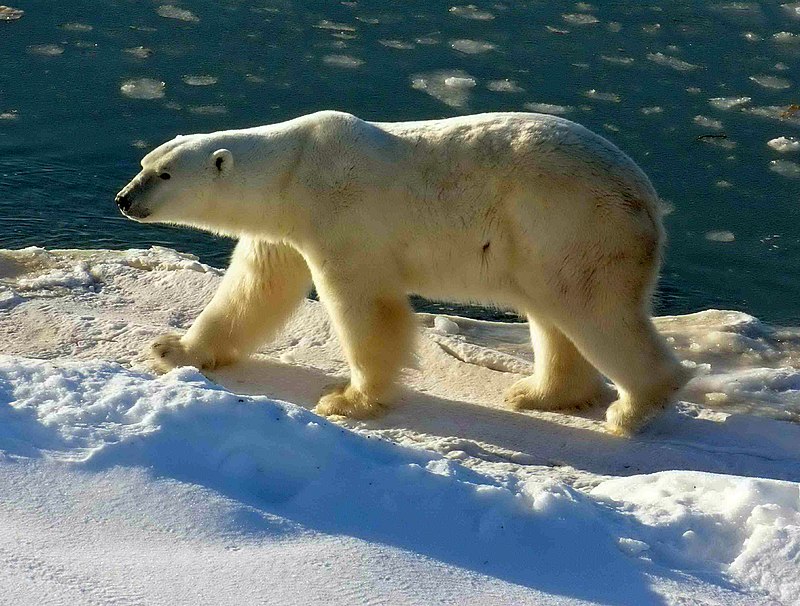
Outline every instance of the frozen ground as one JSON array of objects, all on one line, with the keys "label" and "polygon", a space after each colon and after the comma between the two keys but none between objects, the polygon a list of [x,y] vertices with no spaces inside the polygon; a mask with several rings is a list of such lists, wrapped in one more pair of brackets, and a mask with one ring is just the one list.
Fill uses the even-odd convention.
[{"label": "frozen ground", "polygon": [[253,359],[206,378],[188,367],[154,379],[139,356],[145,344],[159,333],[187,328],[220,279],[220,272],[167,249],[118,251],[0,251],[0,596],[9,604],[725,604],[797,604],[800,593],[800,349],[800,329],[772,328],[743,313],[714,311],[659,319],[658,325],[697,374],[683,401],[643,434],[627,441],[604,433],[601,408],[579,416],[504,411],[501,393],[531,365],[525,326],[422,315],[417,367],[405,371],[406,392],[389,415],[369,423],[329,422],[308,412],[323,387],[345,374],[343,358],[320,304],[308,301],[282,336]]}]

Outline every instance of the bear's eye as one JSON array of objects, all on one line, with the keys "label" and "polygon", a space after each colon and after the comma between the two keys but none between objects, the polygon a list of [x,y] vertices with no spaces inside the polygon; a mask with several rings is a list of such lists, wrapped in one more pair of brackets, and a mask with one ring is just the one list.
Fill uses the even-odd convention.
[{"label": "bear's eye", "polygon": [[170,174],[166,172],[162,172],[159,176],[162,180],[167,180],[171,178],[171,176]]}]

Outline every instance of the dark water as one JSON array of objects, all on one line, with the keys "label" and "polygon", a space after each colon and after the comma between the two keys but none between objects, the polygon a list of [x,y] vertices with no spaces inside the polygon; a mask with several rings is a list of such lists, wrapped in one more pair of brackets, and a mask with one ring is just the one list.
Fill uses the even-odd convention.
[{"label": "dark water", "polygon": [[[800,152],[775,152],[766,142],[779,136],[800,137],[800,92],[800,14],[796,5],[777,2],[559,2],[555,1],[483,3],[472,7],[429,1],[335,2],[248,0],[147,1],[11,0],[25,14],[20,20],[0,22],[0,246],[94,247],[123,248],[161,244],[197,254],[210,264],[224,265],[233,243],[194,231],[136,225],[117,215],[112,196],[137,171],[138,161],[147,150],[179,133],[203,132],[275,122],[323,108],[342,109],[373,120],[410,120],[484,111],[537,109],[543,103],[613,140],[643,167],[673,211],[666,220],[671,239],[658,304],[660,313],[680,313],[712,307],[741,309],[775,323],[800,323]],[[131,98],[120,89],[127,81],[153,78],[149,99]],[[727,110],[728,101],[709,102],[715,98],[750,97]],[[130,85],[135,95],[149,93],[141,83]]]}]

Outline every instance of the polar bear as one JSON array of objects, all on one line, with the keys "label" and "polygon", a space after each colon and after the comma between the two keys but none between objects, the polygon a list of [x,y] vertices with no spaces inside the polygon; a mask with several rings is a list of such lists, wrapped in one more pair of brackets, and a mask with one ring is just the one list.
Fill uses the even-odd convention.
[{"label": "polar bear", "polygon": [[437,120],[389,123],[367,122],[345,112],[323,111],[274,125],[176,137],[143,157],[141,171],[115,198],[123,214],[136,221],[185,225],[239,238],[229,268],[214,297],[184,336],[168,335],[153,342],[151,353],[162,370],[185,364],[211,370],[249,355],[279,330],[313,285],[330,315],[350,367],[350,382],[321,396],[315,410],[321,414],[365,418],[377,414],[391,399],[399,371],[410,359],[415,332],[409,292],[433,299],[483,303],[517,310],[529,319],[535,358],[533,375],[514,383],[504,398],[511,408],[555,411],[585,406],[601,399],[607,387],[603,375],[615,384],[619,395],[606,412],[607,427],[616,434],[631,434],[672,399],[690,377],[651,323],[650,302],[659,268],[664,239],[657,195],[647,177],[628,156],[602,137],[564,118],[532,113],[490,113]]}]

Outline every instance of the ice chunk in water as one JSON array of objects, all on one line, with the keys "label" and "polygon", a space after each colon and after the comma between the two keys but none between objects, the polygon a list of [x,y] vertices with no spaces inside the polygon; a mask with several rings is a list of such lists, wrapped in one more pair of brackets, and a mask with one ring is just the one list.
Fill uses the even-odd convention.
[{"label": "ice chunk in water", "polygon": [[79,32],[88,32],[93,30],[93,26],[86,24],[75,22],[67,22],[59,25],[59,29],[60,28],[66,31]]},{"label": "ice chunk in water", "polygon": [[211,85],[216,84],[218,80],[216,77],[208,75],[184,75],[182,78],[183,82],[191,86],[207,86]]},{"label": "ice chunk in water", "polygon": [[324,56],[322,60],[328,66],[347,69],[356,69],[365,63],[363,59],[344,54],[333,54]]},{"label": "ice chunk in water", "polygon": [[632,57],[607,55],[600,55],[601,59],[609,63],[620,65],[629,65],[633,64],[635,60]]},{"label": "ice chunk in water", "polygon": [[732,232],[728,231],[710,231],[705,234],[705,239],[710,241],[721,242],[732,242],[735,240],[735,236]]},{"label": "ice chunk in water", "polygon": [[457,40],[452,40],[450,46],[454,49],[465,54],[478,54],[490,51],[495,49],[495,45],[489,42],[480,40],[459,39]]},{"label": "ice chunk in water", "polygon": [[451,107],[463,107],[468,101],[470,90],[476,86],[476,79],[462,70],[453,70],[451,71],[440,71],[416,74],[411,77],[412,88],[422,91]]},{"label": "ice chunk in water", "polygon": [[791,87],[791,82],[784,78],[768,75],[758,75],[754,76],[750,76],[750,80],[755,82],[761,86],[767,88],[779,90],[786,89]]},{"label": "ice chunk in water", "polygon": [[717,109],[728,110],[744,106],[751,102],[751,97],[718,97],[709,99],[709,104]]},{"label": "ice chunk in water", "polygon": [[800,43],[800,35],[791,32],[782,31],[772,35],[773,41],[783,44],[793,44]]},{"label": "ice chunk in water", "polygon": [[142,46],[137,46],[139,47],[134,47],[122,49],[124,53],[132,57],[139,59],[144,59],[148,58],[154,54],[152,50],[146,47]]},{"label": "ice chunk in water", "polygon": [[122,94],[128,97],[138,99],[156,99],[165,97],[165,82],[149,78],[141,78],[128,80],[123,83],[120,88]]},{"label": "ice chunk in water", "polygon": [[570,13],[566,14],[562,14],[562,18],[567,22],[574,25],[587,25],[599,23],[599,19],[595,16],[590,14],[580,13]]},{"label": "ice chunk in water", "polygon": [[494,15],[487,11],[479,9],[476,5],[464,5],[462,6],[454,6],[449,9],[449,12],[455,16],[467,19],[487,21],[494,19]]},{"label": "ice chunk in water", "polygon": [[582,94],[587,97],[591,99],[612,102],[618,103],[621,98],[617,93],[609,92],[601,92],[594,89],[589,89]]},{"label": "ice chunk in water", "polygon": [[163,17],[192,23],[200,22],[200,20],[195,14],[188,10],[172,5],[161,5],[156,10],[157,14]]},{"label": "ice chunk in water", "polygon": [[65,50],[62,46],[55,44],[40,44],[38,45],[33,45],[28,47],[28,51],[33,54],[44,56],[52,57],[61,55]]},{"label": "ice chunk in water", "polygon": [[800,151],[800,139],[793,137],[788,137],[782,136],[768,141],[767,145],[773,149],[780,152],[789,152]]},{"label": "ice chunk in water", "polygon": [[408,42],[400,40],[388,40],[384,39],[377,41],[382,45],[388,48],[391,48],[399,50],[410,50],[415,48],[415,44]]},{"label": "ice chunk in water", "polygon": [[694,123],[704,128],[709,128],[719,130],[723,129],[723,124],[718,120],[702,115],[697,115],[693,119]]},{"label": "ice chunk in water", "polygon": [[487,83],[487,88],[495,92],[517,93],[524,92],[524,89],[519,86],[516,82],[508,79],[504,79],[502,80],[493,80]]},{"label": "ice chunk in water", "polygon": [[786,177],[793,178],[800,178],[800,164],[785,160],[775,160],[770,162],[770,170]]},{"label": "ice chunk in water", "polygon": [[646,55],[647,59],[657,64],[671,68],[675,70],[684,72],[699,69],[699,65],[692,64],[677,58],[666,55],[660,52],[655,53],[650,53]]},{"label": "ice chunk in water", "polygon": [[217,104],[214,105],[191,106],[188,110],[192,113],[200,115],[219,115],[227,113],[227,108],[223,105]]},{"label": "ice chunk in water", "polygon": [[784,4],[782,6],[786,14],[795,19],[800,19],[800,2],[796,2],[798,3]]},{"label": "ice chunk in water", "polygon": [[524,104],[524,108],[530,111],[540,113],[556,115],[562,115],[568,113],[574,109],[574,107],[555,104],[530,102]]},{"label": "ice chunk in water", "polygon": [[10,121],[19,119],[19,114],[18,110],[12,110],[14,109],[6,111],[0,112],[0,120]]},{"label": "ice chunk in water", "polygon": [[0,21],[14,21],[20,19],[24,15],[24,11],[22,9],[18,9],[8,6],[0,6]]}]

